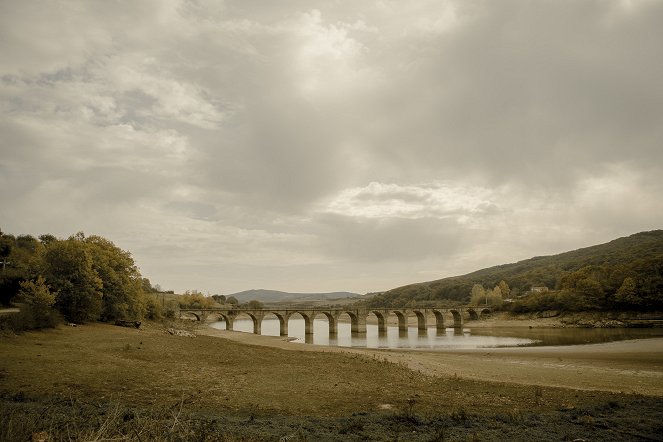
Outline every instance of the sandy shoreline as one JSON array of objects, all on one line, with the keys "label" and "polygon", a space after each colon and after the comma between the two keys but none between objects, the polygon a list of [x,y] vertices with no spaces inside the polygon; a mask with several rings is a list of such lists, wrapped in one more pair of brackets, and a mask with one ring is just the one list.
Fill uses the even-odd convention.
[{"label": "sandy shoreline", "polygon": [[286,337],[263,336],[240,332],[220,330],[205,325],[197,330],[198,334],[220,337],[251,345],[272,347],[293,351],[333,352],[359,354],[405,365],[409,368],[430,375],[444,377],[459,377],[493,382],[570,388],[585,391],[594,390],[640,394],[663,397],[663,338],[642,339],[595,344],[569,346],[474,349],[416,350],[372,349],[323,346],[290,342]]}]

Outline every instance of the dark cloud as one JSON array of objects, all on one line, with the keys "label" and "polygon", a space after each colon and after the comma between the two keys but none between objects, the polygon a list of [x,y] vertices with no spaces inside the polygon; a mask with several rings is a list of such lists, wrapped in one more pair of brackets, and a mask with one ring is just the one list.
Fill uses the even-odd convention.
[{"label": "dark cloud", "polygon": [[478,1],[366,2],[162,1],[155,0],[119,6],[113,3],[0,2],[0,164],[0,219],[3,231],[38,234],[48,232],[66,236],[79,230],[106,235],[134,253],[145,274],[164,287],[228,292],[260,287],[290,290],[374,290],[605,241],[640,230],[658,228],[662,217],[663,109],[663,4],[655,1]]}]

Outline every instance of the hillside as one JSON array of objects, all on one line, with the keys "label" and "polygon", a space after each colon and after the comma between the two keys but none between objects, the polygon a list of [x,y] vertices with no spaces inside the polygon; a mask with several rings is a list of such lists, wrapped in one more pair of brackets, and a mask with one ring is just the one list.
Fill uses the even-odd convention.
[{"label": "hillside", "polygon": [[239,292],[229,295],[234,297],[241,303],[247,302],[253,300],[264,302],[299,301],[309,301],[326,300],[352,298],[361,296],[360,294],[348,292],[311,293],[292,293],[273,290],[257,289]]},{"label": "hillside", "polygon": [[625,296],[614,298],[629,277],[634,283],[633,291],[641,298],[640,305],[661,308],[663,296],[663,230],[655,230],[617,239],[607,243],[549,256],[540,256],[510,264],[500,265],[480,270],[464,275],[408,285],[390,290],[369,300],[369,306],[403,306],[412,301],[422,303],[449,300],[467,302],[470,297],[470,292],[474,284],[480,284],[487,288],[492,288],[504,279],[511,288],[513,297],[528,292],[532,287],[545,286],[551,289],[564,289],[570,293],[579,293],[593,296],[590,301],[604,305],[622,302]]}]

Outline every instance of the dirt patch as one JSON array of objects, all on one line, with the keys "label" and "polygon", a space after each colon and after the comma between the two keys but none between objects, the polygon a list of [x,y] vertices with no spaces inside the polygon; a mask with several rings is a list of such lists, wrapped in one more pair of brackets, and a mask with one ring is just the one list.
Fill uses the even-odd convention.
[{"label": "dirt patch", "polygon": [[364,356],[391,362],[428,375],[508,383],[568,388],[583,390],[595,390],[663,396],[663,338],[657,338],[575,346],[500,348],[465,350],[383,350],[321,346],[291,342],[285,337],[260,336],[248,333],[227,331],[201,326],[197,333],[229,339],[243,344],[265,346],[291,351],[308,352],[339,353]]},{"label": "dirt patch", "polygon": [[[532,431],[550,432],[552,439],[601,433],[604,440],[623,440],[632,419],[640,419],[633,428],[641,435],[659,434],[663,405],[661,397],[548,387],[498,381],[483,381],[444,369],[436,372],[423,369],[416,364],[449,364],[446,358],[468,358],[450,364],[477,364],[482,355],[432,355],[409,353],[375,352],[323,348],[311,349],[276,338],[248,337],[285,346],[289,349],[269,347],[198,334],[194,340],[168,334],[166,325],[147,323],[139,330],[100,324],[69,327],[0,339],[1,408],[2,430],[51,431],[52,440],[69,440],[67,434],[89,435],[111,427],[117,433],[104,435],[127,440],[151,440],[146,434],[163,434],[162,440],[273,440],[295,434],[291,440],[436,440],[465,440],[474,433],[483,440],[502,439],[508,430],[524,436],[519,440],[546,439],[532,436]],[[3,433],[1,440],[16,440],[12,434]],[[177,324],[173,328],[184,329],[190,326]]]}]

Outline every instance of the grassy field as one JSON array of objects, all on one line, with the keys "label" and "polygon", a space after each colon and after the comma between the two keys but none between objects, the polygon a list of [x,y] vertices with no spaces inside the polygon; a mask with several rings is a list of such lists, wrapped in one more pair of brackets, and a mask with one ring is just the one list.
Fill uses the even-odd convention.
[{"label": "grassy field", "polygon": [[[304,352],[246,345],[212,336],[180,337],[166,333],[167,324],[150,323],[140,330],[97,324],[0,337],[0,441],[25,441],[42,431],[52,440],[311,440],[621,440],[661,440],[663,432],[663,399],[655,397],[537,387],[445,377],[427,376],[378,357],[334,352]],[[191,325],[179,322],[175,327],[182,328]]]}]

